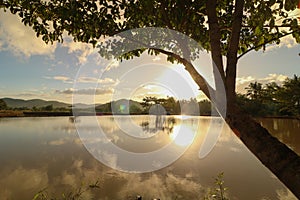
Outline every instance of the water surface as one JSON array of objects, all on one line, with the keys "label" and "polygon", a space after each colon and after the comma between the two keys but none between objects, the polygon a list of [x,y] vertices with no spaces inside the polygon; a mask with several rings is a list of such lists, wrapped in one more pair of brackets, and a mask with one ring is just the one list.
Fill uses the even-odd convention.
[{"label": "water surface", "polygon": [[[63,192],[70,191],[98,180],[101,188],[83,193],[85,199],[131,199],[137,195],[141,195],[145,199],[160,198],[165,200],[184,199],[202,199],[208,188],[214,187],[214,179],[220,172],[224,172],[225,185],[228,189],[228,196],[232,199],[252,200],[257,199],[296,199],[277,178],[256,159],[232,133],[227,127],[223,128],[219,140],[211,152],[204,159],[199,159],[199,148],[203,142],[212,119],[208,117],[190,117],[184,118],[174,117],[175,120],[162,126],[158,126],[146,116],[122,117],[123,125],[117,124],[112,116],[98,116],[97,120],[111,142],[123,149],[137,153],[154,151],[175,140],[178,149],[183,148],[192,141],[192,145],[187,150],[176,162],[158,171],[146,173],[127,173],[112,169],[104,165],[97,160],[87,151],[78,135],[74,124],[74,120],[66,117],[28,118],[0,118],[0,199],[30,199],[40,190],[46,188],[49,195],[59,197]],[[289,146],[299,152],[299,137],[296,133],[299,128],[299,122],[279,122],[275,120],[270,119],[260,122],[269,128],[277,136],[287,142]],[[91,117],[77,117],[77,123],[90,134],[94,134],[98,128],[91,123]],[[131,126],[125,126],[132,121],[143,131],[145,139],[135,139],[136,134],[142,134]],[[180,126],[186,135],[177,139],[174,135]],[[133,136],[123,132],[124,128],[128,131],[131,127]],[[213,132],[218,132],[219,126],[212,127]],[[277,130],[287,130],[278,136]],[[115,157],[111,160],[117,163],[119,158]],[[295,123],[293,126],[286,123]]]}]

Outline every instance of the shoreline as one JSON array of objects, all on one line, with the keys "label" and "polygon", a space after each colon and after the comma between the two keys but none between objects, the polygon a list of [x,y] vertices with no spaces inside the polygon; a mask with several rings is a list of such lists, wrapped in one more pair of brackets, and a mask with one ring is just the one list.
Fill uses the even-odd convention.
[{"label": "shoreline", "polygon": [[[28,117],[55,117],[70,116],[68,117],[77,116],[93,116],[96,114],[95,113],[85,112],[78,113],[74,116],[73,112],[57,111],[22,111],[4,110],[0,110],[0,118],[9,118]],[[275,119],[293,119],[300,120],[300,118],[296,116],[261,116],[259,117],[255,117],[253,118],[260,119],[266,119],[270,118]],[[115,114],[111,113],[102,113],[98,112],[100,113],[96,113],[97,116],[120,115],[147,115],[147,113],[135,113],[125,114],[119,113]],[[210,116],[208,115],[199,115],[202,116]]]}]

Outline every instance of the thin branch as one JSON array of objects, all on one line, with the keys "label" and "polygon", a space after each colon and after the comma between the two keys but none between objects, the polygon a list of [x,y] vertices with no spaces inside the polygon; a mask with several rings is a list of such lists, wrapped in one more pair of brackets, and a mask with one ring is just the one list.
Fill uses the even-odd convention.
[{"label": "thin branch", "polygon": [[281,38],[292,34],[296,32],[300,32],[300,30],[297,30],[290,32],[275,38],[273,38],[269,40],[268,40],[265,42],[259,45],[252,47],[237,57],[237,59],[239,59],[245,55],[246,54],[253,50],[254,50],[267,44],[273,41],[277,40]]},{"label": "thin branch", "polygon": [[206,81],[199,73],[194,67],[193,64],[184,58],[183,58],[176,54],[162,49],[150,48],[149,49],[157,51],[161,53],[172,57],[176,59],[176,60],[184,65],[186,70],[187,70],[193,79],[205,95],[209,98],[214,94],[210,94],[215,91]]},{"label": "thin branch", "polygon": [[134,39],[130,37],[126,37],[125,35],[125,38],[132,42],[133,42],[145,47],[146,49],[153,50],[166,55],[172,57],[185,66],[185,68],[189,73],[195,82],[199,87],[200,90],[210,99],[214,98],[216,93],[216,90],[211,87],[204,78],[199,73],[194,67],[192,63],[188,60],[172,52],[169,52],[169,51],[157,48],[155,48],[152,46],[150,46],[140,41]]}]

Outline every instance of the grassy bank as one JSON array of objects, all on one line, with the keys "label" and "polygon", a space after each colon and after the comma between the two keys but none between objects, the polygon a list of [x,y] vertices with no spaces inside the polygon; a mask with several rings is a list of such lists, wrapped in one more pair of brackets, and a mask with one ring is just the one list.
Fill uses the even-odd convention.
[{"label": "grassy bank", "polygon": [[24,115],[23,111],[7,110],[0,110],[0,117],[24,117]]}]

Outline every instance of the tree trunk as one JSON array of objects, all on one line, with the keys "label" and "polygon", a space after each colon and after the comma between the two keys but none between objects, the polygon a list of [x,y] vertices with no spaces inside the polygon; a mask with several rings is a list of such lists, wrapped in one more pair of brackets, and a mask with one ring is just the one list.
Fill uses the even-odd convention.
[{"label": "tree trunk", "polygon": [[269,134],[269,132],[253,119],[242,111],[237,105],[233,105],[235,106],[230,106],[235,109],[233,109],[228,112],[226,117],[226,121],[231,128],[235,133],[253,154],[269,169],[276,175],[278,179],[284,183],[296,197],[300,199],[300,158],[297,154],[276,138]]}]

